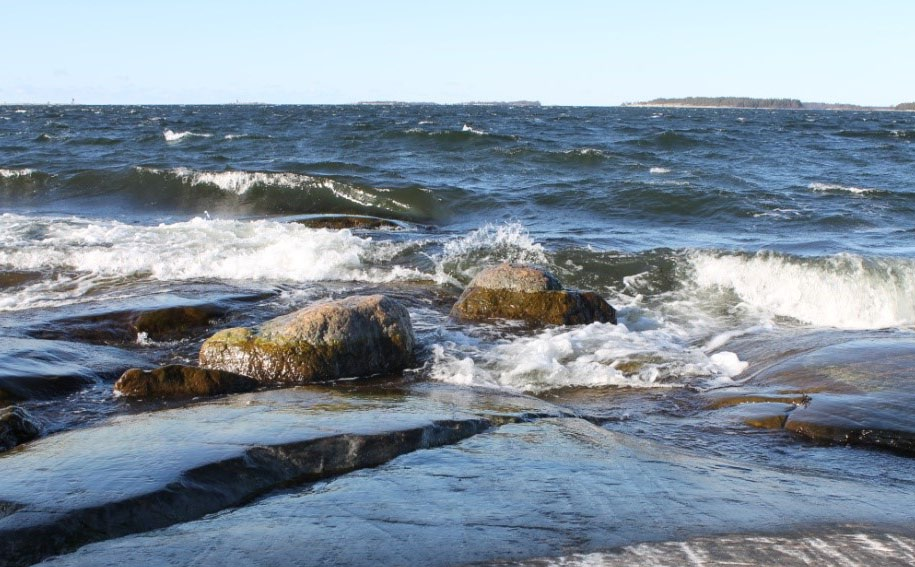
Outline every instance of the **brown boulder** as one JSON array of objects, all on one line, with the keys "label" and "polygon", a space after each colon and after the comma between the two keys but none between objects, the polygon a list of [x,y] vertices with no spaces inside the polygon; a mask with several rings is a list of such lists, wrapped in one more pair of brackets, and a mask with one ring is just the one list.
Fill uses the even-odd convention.
[{"label": "brown boulder", "polygon": [[251,391],[257,388],[259,382],[246,376],[226,371],[178,365],[170,365],[147,371],[136,368],[127,370],[116,382],[114,388],[117,393],[125,397],[146,399],[163,398],[175,398],[208,396]]},{"label": "brown boulder", "polygon": [[409,314],[398,302],[381,295],[357,296],[316,304],[267,322],[258,329],[234,328],[216,333],[201,346],[200,364],[206,367],[217,368],[250,376],[262,382],[291,384],[347,377],[363,376],[402,369],[412,361],[412,352],[415,341]]},{"label": "brown boulder", "polygon": [[483,270],[472,280],[451,310],[451,315],[458,319],[472,321],[486,321],[499,319],[520,320],[536,325],[571,325],[597,322],[617,324],[615,309],[596,293],[563,289],[558,279],[546,270],[530,266],[504,263]]}]

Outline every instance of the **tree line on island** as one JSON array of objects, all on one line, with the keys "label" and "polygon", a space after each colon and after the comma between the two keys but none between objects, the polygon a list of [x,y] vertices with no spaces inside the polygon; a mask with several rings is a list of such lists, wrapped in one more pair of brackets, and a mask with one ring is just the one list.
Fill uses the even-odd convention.
[{"label": "tree line on island", "polygon": [[626,103],[622,106],[671,107],[689,107],[693,108],[702,107],[752,109],[787,109],[810,110],[882,110],[915,111],[915,102],[902,103],[889,107],[878,107],[839,103],[803,102],[799,99],[783,98],[761,98],[724,96],[722,97],[693,97],[671,98],[658,98],[643,102]]}]

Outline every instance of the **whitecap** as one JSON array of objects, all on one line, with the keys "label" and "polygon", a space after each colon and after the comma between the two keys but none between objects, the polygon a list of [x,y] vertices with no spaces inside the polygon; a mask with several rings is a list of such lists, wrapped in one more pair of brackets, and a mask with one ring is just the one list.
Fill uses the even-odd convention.
[{"label": "whitecap", "polygon": [[179,132],[175,132],[167,128],[163,133],[164,139],[168,142],[175,142],[180,141],[188,137],[199,137],[208,138],[212,136],[212,134],[204,133],[197,133],[189,131]]},{"label": "whitecap", "polygon": [[487,134],[486,132],[480,129],[476,129],[472,127],[467,124],[464,124],[462,128],[462,132],[468,132],[479,135],[483,135]]},{"label": "whitecap", "polygon": [[661,167],[651,167],[649,171],[649,173],[654,174],[666,174],[671,172],[671,170],[667,168]]},{"label": "whitecap", "polygon": [[864,194],[876,192],[879,190],[878,189],[868,188],[863,188],[852,186],[847,186],[838,184],[814,182],[808,185],[808,188],[817,192],[847,192],[855,194]]},{"label": "whitecap", "polygon": [[31,176],[34,172],[34,170],[26,168],[18,169],[6,169],[0,168],[0,178],[12,179]]}]

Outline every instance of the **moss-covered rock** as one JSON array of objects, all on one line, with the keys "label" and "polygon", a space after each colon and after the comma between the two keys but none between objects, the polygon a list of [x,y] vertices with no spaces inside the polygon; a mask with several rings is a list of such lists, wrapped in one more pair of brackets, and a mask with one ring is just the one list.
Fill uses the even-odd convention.
[{"label": "moss-covered rock", "polygon": [[246,376],[227,371],[179,365],[167,365],[148,372],[137,368],[127,370],[116,382],[114,388],[117,393],[125,397],[146,399],[208,396],[251,391],[257,388],[259,382]]},{"label": "moss-covered rock", "polygon": [[317,304],[267,322],[258,329],[234,328],[216,333],[201,346],[200,366],[215,368],[250,376],[261,382],[292,384],[346,377],[363,376],[402,369],[412,361],[412,352],[415,341],[409,314],[402,305],[382,295],[352,297]]},{"label": "moss-covered rock", "polygon": [[451,310],[451,315],[458,319],[472,321],[486,321],[499,319],[520,320],[535,325],[563,325],[586,324],[595,322],[616,323],[616,310],[595,292],[564,290],[556,277],[545,270],[530,266],[503,263],[480,272],[470,283]]},{"label": "moss-covered rock", "polygon": [[4,408],[0,408],[0,451],[6,451],[18,445],[36,438],[40,435],[40,428],[37,423],[28,412],[17,406],[11,406]]}]

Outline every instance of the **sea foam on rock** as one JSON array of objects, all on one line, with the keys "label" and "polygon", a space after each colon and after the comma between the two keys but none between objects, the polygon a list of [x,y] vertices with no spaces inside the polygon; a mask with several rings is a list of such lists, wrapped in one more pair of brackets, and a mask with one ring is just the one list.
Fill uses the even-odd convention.
[{"label": "sea foam on rock", "polygon": [[132,398],[174,398],[206,396],[252,391],[257,388],[258,382],[252,378],[228,371],[178,365],[168,365],[150,371],[134,368],[125,371],[115,384],[114,389],[120,395]]},{"label": "sea foam on rock", "polygon": [[566,290],[555,276],[547,271],[533,266],[513,264],[507,262],[483,270],[475,276],[453,307],[451,314],[455,318],[471,321],[484,321],[498,319],[520,320],[537,325],[564,325],[587,324],[595,322],[616,323],[616,310],[595,292]]},{"label": "sea foam on rock", "polygon": [[412,361],[415,340],[408,311],[400,303],[381,295],[353,296],[344,299],[316,304],[267,322],[258,329],[242,328],[227,329],[215,334],[202,345],[200,353],[201,366],[229,371],[249,376],[261,382],[293,384],[347,377],[354,377],[401,370]]}]

